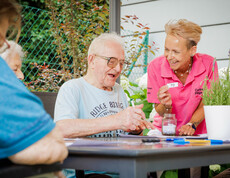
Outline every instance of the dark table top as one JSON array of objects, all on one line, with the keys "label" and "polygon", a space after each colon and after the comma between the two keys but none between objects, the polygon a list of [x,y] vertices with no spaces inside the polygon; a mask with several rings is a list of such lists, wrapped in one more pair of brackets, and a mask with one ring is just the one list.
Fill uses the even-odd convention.
[{"label": "dark table top", "polygon": [[[218,151],[218,150],[225,151],[223,150],[230,151],[230,144],[212,145],[206,143],[204,144],[191,144],[179,145],[172,142],[166,142],[166,141],[142,143],[142,138],[117,138],[89,138],[83,140],[90,140],[96,142],[92,144],[90,143],[78,144],[69,146],[68,149],[70,154],[78,154],[85,155],[83,154],[92,155],[111,155],[118,156],[135,157],[164,154],[164,155],[169,154],[178,153],[182,154],[183,153],[207,152]],[[79,140],[74,141],[77,143]],[[97,140],[99,143],[97,144]]]},{"label": "dark table top", "polygon": [[147,173],[162,170],[166,170],[181,169],[200,166],[207,166],[213,164],[222,164],[229,163],[230,159],[230,144],[214,145],[210,145],[210,143],[200,144],[193,144],[179,145],[172,142],[167,142],[162,140],[159,142],[142,143],[142,138],[89,138],[87,139],[81,139],[75,140],[74,144],[68,147],[69,153],[68,158],[64,161],[63,166],[65,168],[72,168],[80,170],[93,170],[115,172],[119,173],[122,178],[127,178],[131,177],[140,178],[147,177]]}]

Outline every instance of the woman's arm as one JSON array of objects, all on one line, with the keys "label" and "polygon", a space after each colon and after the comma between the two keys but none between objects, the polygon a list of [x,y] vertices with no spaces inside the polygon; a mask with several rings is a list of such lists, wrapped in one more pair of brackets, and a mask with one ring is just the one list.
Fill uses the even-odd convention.
[{"label": "woman's arm", "polygon": [[[204,104],[203,104],[202,100],[201,100],[197,108],[194,112],[192,116],[190,121],[188,122],[194,124],[197,129],[197,127],[202,121],[203,121],[205,116],[204,115],[204,107],[203,109]],[[179,130],[179,135],[193,135],[195,133],[195,129],[191,128],[193,127],[189,125],[183,125]]]},{"label": "woman's arm", "polygon": [[172,106],[169,105],[169,106],[161,104],[162,103],[154,103],[155,109],[159,115],[163,117],[165,113],[171,113],[172,111]]},{"label": "woman's arm", "polygon": [[62,162],[67,156],[68,152],[66,147],[62,136],[59,129],[56,126],[51,132],[41,139],[25,149],[9,157],[9,159],[13,162],[17,164],[25,164],[29,165],[42,164],[51,164],[57,162]]},{"label": "woman's arm", "polygon": [[168,90],[169,90],[168,86],[167,85],[163,85],[165,86],[162,86],[159,90],[157,94],[157,97],[160,102],[159,104],[155,103],[155,106],[154,104],[156,110],[159,115],[163,117],[164,114],[167,113],[171,113],[172,111],[172,104],[171,95]]}]

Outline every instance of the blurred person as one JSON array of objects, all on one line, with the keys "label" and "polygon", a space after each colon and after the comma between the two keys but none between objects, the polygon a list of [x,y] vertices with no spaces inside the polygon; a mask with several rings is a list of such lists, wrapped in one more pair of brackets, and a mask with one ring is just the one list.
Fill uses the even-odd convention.
[{"label": "blurred person", "polygon": [[[17,79],[13,71],[9,67],[5,61],[0,56],[0,124],[0,159],[8,158],[13,162],[17,164],[26,164],[30,165],[39,164],[49,164],[57,162],[62,162],[66,157],[68,152],[61,134],[58,128],[56,127],[51,118],[44,109],[40,99],[27,90],[21,81]],[[13,0],[1,0],[0,7],[0,53],[3,53],[11,47],[6,40],[6,35],[9,28],[13,29],[12,34],[17,33],[17,40],[20,34],[20,26],[21,20],[20,11],[21,7]]]},{"label": "blurred person", "polygon": [[114,33],[104,33],[92,41],[88,51],[88,67],[87,74],[83,77],[77,79],[73,79],[63,84],[58,93],[55,108],[54,120],[61,129],[64,137],[80,137],[84,136],[103,137],[112,137],[117,136],[123,131],[140,133],[144,128],[154,128],[149,122],[145,121],[145,115],[142,109],[143,105],[133,107],[129,107],[125,94],[121,86],[116,81],[120,75],[125,63],[125,59],[123,41],[121,37]]},{"label": "blurred person", "polygon": [[[165,30],[166,34],[164,55],[157,58],[150,62],[148,69],[148,80],[147,99],[149,103],[154,103],[157,113],[154,118],[153,124],[157,129],[161,130],[161,123],[164,113],[171,113],[175,114],[177,121],[177,125],[176,130],[178,135],[190,135],[207,133],[204,116],[204,112],[202,98],[202,94],[203,88],[202,83],[205,79],[212,80],[213,77],[218,77],[218,71],[217,64],[214,60],[214,58],[206,54],[196,53],[197,49],[197,45],[200,40],[200,35],[202,34],[202,30],[200,26],[192,22],[185,19],[181,19],[176,21],[169,21],[165,26]],[[175,87],[169,89],[168,84],[173,82]]]},{"label": "blurred person", "polygon": [[7,49],[1,54],[0,55],[7,63],[9,66],[14,72],[18,79],[22,80],[24,79],[24,75],[21,70],[23,57],[24,57],[24,53],[21,46],[15,42],[13,41],[7,41],[5,42],[11,47]]}]

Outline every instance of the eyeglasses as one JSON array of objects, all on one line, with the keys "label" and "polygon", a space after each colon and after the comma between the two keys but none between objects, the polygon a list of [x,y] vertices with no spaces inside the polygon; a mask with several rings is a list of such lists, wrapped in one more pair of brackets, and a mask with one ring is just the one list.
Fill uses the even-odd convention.
[{"label": "eyeglasses", "polygon": [[115,68],[117,66],[118,62],[120,66],[123,70],[126,69],[128,63],[126,62],[128,61],[122,60],[117,59],[119,58],[113,57],[108,57],[97,55],[95,53],[95,56],[102,58],[102,59],[107,60],[107,66],[111,68]]},{"label": "eyeglasses", "polygon": [[6,39],[4,39],[4,42],[6,45],[3,44],[1,48],[0,46],[0,54],[5,52],[6,50],[10,48],[10,44],[8,43]]}]

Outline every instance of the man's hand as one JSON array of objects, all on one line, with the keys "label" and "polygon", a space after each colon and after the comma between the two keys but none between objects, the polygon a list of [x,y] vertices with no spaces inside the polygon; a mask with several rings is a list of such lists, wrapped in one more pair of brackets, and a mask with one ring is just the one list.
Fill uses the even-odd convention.
[{"label": "man's hand", "polygon": [[150,129],[154,129],[154,126],[149,122],[145,120],[145,115],[143,111],[142,112],[143,104],[140,105],[136,105],[135,107],[129,107],[122,111],[117,114],[117,120],[120,124],[120,129],[121,129],[128,132],[142,132],[140,131],[146,128]]}]

